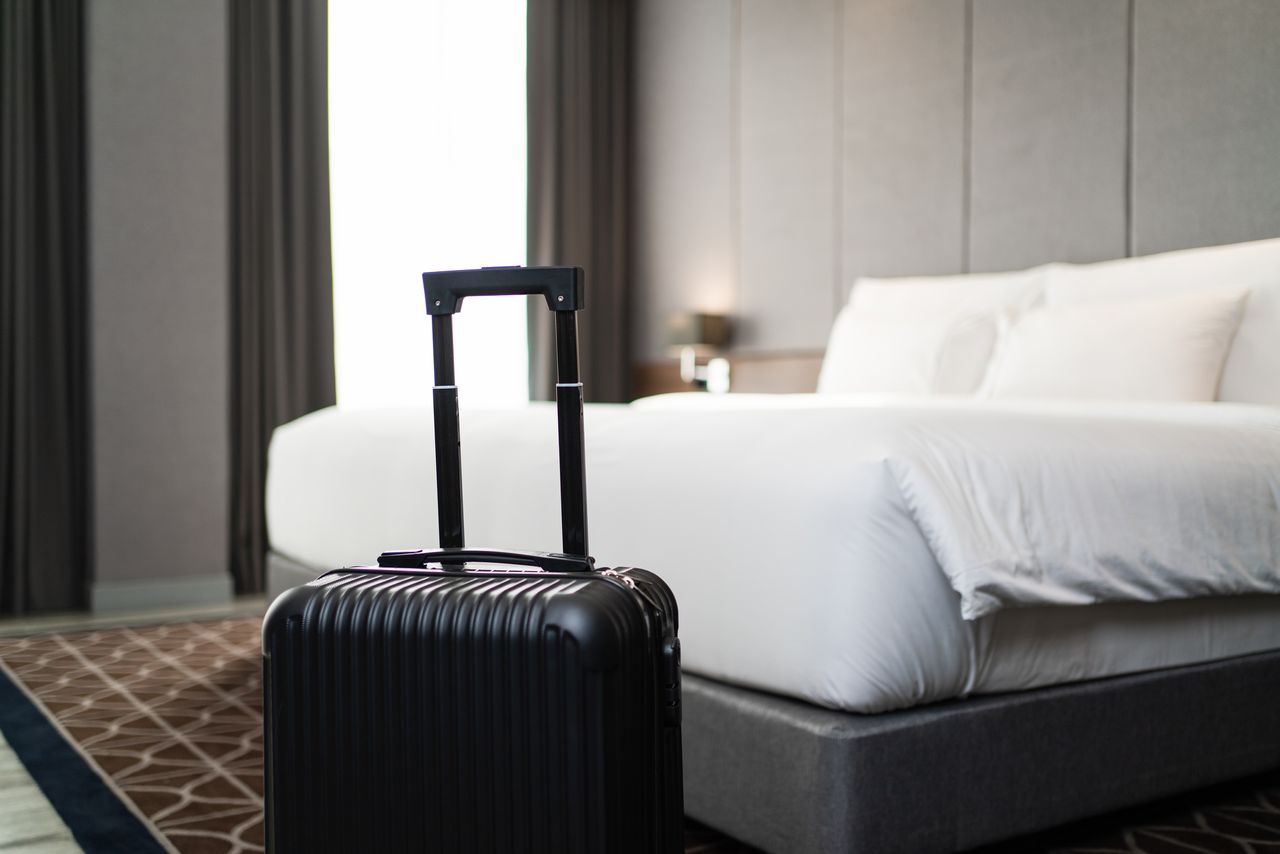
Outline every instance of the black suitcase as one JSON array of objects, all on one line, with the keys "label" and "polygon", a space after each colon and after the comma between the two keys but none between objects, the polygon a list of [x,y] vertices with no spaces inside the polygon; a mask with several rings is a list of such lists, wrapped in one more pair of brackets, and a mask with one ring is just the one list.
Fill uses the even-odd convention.
[{"label": "black suitcase", "polygon": [[[549,854],[672,854],[683,850],[679,651],[676,603],[668,587],[651,572],[633,568],[599,569],[587,554],[582,403],[575,313],[582,305],[582,270],[570,267],[484,269],[423,274],[434,347],[434,407],[441,549],[385,552],[376,565],[335,570],[276,599],[263,622],[267,850],[283,852],[545,852]],[[555,314],[558,370],[557,398],[564,553],[512,552],[464,548],[457,392],[454,384],[451,319],[465,296],[541,293]]]}]

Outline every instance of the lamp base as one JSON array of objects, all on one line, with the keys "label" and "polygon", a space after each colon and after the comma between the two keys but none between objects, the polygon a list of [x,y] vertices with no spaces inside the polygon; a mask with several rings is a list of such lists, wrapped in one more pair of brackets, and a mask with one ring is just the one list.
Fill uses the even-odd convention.
[{"label": "lamp base", "polygon": [[687,346],[680,348],[680,377],[685,383],[699,386],[711,393],[726,393],[730,390],[731,380],[731,368],[728,359],[721,357],[713,357],[704,365],[698,365],[698,353],[694,347]]}]

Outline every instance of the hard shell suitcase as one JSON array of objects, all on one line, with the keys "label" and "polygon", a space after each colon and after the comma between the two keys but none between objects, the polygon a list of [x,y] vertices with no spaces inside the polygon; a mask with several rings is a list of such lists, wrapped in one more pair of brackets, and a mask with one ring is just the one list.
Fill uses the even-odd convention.
[{"label": "hard shell suitcase", "polygon": [[[280,852],[528,852],[600,854],[672,854],[683,850],[679,651],[676,603],[668,587],[654,573],[632,568],[599,569],[588,555],[581,383],[579,379],[575,312],[582,307],[582,270],[568,266],[431,272],[422,276],[433,327],[436,464],[441,549],[385,552],[376,565],[334,570],[274,601],[263,624],[268,851]],[[514,552],[464,547],[457,393],[453,374],[452,317],[466,296],[540,293],[556,316],[558,366],[557,399],[563,532],[563,553]]]}]

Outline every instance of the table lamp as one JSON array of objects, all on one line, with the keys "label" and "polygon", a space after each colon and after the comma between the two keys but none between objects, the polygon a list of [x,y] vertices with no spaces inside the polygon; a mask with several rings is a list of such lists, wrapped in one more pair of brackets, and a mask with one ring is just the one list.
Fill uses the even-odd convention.
[{"label": "table lamp", "polygon": [[[730,324],[727,315],[695,312],[681,312],[671,316],[668,328],[668,341],[671,348],[677,352],[680,362],[680,375],[683,382],[703,387],[711,393],[728,392],[730,383],[730,366],[728,360],[718,355],[730,341]],[[705,364],[699,364],[700,359],[706,359]]]}]

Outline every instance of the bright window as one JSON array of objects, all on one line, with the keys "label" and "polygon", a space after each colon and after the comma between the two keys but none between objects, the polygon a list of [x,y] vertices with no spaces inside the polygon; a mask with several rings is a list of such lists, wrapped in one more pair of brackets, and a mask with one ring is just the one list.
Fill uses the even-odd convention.
[{"label": "bright window", "polygon": [[[329,0],[330,161],[338,402],[344,409],[426,403],[430,400],[431,372],[430,323],[426,315],[420,275],[423,271],[524,263],[526,178],[525,0]],[[458,386],[462,406],[510,405],[528,401],[525,297],[469,299],[454,320]]]}]

